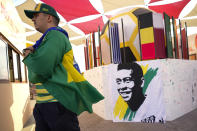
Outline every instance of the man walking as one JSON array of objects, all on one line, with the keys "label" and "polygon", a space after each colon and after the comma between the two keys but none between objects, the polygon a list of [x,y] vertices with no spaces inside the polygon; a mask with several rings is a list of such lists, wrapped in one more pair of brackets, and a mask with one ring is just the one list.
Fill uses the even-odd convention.
[{"label": "man walking", "polygon": [[28,74],[30,82],[36,85],[36,92],[37,94],[36,103],[33,114],[36,122],[36,131],[80,131],[77,115],[78,115],[84,111],[92,112],[92,104],[96,103],[104,98],[90,83],[86,81],[82,75],[74,68],[73,64],[74,60],[73,53],[71,45],[69,41],[67,32],[58,26],[60,20],[58,15],[54,8],[44,3],[39,3],[41,4],[37,4],[34,10],[26,10],[24,11],[27,17],[31,19],[34,23],[35,29],[43,34],[41,38],[31,47],[24,49],[24,55],[25,57],[23,61],[28,69]]}]

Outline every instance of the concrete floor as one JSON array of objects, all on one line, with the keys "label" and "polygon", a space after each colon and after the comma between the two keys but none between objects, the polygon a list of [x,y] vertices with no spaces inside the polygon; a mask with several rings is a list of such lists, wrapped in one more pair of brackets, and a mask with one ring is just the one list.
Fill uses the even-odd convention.
[{"label": "concrete floor", "polygon": [[197,131],[197,109],[193,111],[173,121],[167,122],[165,124],[155,123],[154,124],[148,123],[113,123],[113,122],[109,120],[105,120],[95,114],[90,114],[85,112],[79,116],[79,120],[81,129],[81,131]]},{"label": "concrete floor", "polygon": [[[195,110],[173,121],[167,122],[165,124],[161,124],[141,123],[114,123],[110,120],[105,120],[100,117],[94,113],[92,114],[90,114],[86,112],[82,113],[79,117],[79,121],[81,129],[81,131],[197,131],[197,109],[195,109]],[[33,115],[28,122],[26,124],[23,130],[21,131],[35,131],[35,125],[33,117]]]}]

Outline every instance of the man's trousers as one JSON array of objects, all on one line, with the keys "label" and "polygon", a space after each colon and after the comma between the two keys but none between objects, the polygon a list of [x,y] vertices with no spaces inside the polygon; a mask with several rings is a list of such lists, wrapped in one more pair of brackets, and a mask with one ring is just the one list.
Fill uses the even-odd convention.
[{"label": "man's trousers", "polygon": [[58,102],[52,102],[48,103],[38,103],[35,105],[33,113],[36,123],[35,131],[80,131],[79,123],[78,121],[77,114],[74,113],[70,111],[63,106]]}]

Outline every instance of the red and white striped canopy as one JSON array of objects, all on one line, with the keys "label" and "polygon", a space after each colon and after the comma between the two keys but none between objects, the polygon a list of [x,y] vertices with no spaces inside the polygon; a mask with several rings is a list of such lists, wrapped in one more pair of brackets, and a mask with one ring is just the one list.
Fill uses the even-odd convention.
[{"label": "red and white striped canopy", "polygon": [[[57,11],[62,17],[63,19],[60,24],[60,26],[64,27],[69,33],[70,38],[71,42],[76,39],[79,38],[83,37],[87,34],[98,31],[98,25],[102,29],[104,25],[107,21],[109,17],[113,15],[118,11],[123,10],[134,7],[142,7],[147,8],[156,12],[162,13],[164,12],[170,16],[176,18],[181,19],[185,22],[186,21],[188,21],[188,27],[192,26],[193,27],[197,27],[197,0],[120,0],[65,0],[41,0],[41,1],[54,7]],[[38,0],[26,0],[26,2],[26,3],[32,1],[36,4],[40,1]],[[25,20],[22,16],[23,21],[27,24],[29,24],[29,20]],[[24,9],[30,9],[27,7],[23,7],[21,12],[21,14]],[[23,5],[18,5],[16,10],[21,10],[19,7]],[[19,0],[14,0],[17,1],[21,1]],[[74,31],[74,33],[72,32],[70,31]],[[32,24],[29,25],[33,26]],[[80,44],[82,43],[77,43]]]}]

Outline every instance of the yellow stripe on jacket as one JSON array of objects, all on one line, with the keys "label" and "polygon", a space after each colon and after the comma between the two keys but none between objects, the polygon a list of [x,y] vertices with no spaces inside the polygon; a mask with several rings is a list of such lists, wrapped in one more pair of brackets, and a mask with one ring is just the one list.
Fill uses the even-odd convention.
[{"label": "yellow stripe on jacket", "polygon": [[39,103],[56,102],[58,101],[51,95],[49,93],[44,87],[43,89],[42,83],[37,83],[36,86],[36,94],[37,94],[36,98],[36,102]]}]

